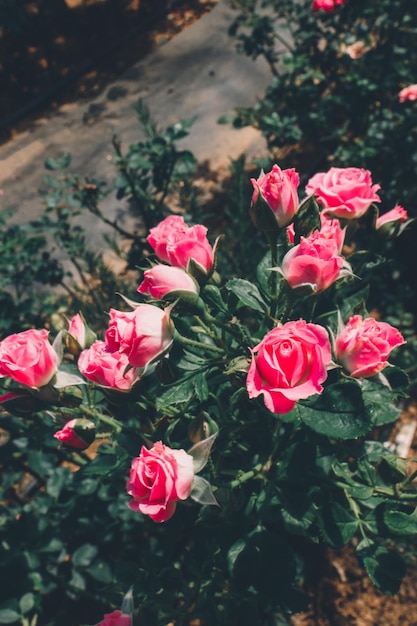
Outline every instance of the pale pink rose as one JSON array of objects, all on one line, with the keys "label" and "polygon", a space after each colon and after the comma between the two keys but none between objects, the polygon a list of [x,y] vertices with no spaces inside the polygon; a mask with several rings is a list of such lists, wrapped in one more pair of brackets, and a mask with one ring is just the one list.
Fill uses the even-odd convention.
[{"label": "pale pink rose", "polygon": [[156,299],[162,299],[167,296],[174,297],[197,297],[199,293],[199,287],[195,280],[182,268],[163,265],[157,265],[144,272],[144,279],[137,289],[138,293],[146,294]]},{"label": "pale pink rose", "polygon": [[299,175],[295,169],[282,170],[275,164],[270,172],[265,174],[262,172],[260,176],[257,180],[252,177],[251,181],[254,189],[252,197],[252,204],[255,204],[260,196],[265,201],[270,208],[275,218],[279,228],[283,228],[291,222],[299,207],[299,202],[297,190],[299,183]]},{"label": "pale pink rose", "polygon": [[317,294],[328,288],[339,278],[349,273],[350,267],[342,257],[337,255],[336,244],[330,239],[321,236],[320,231],[315,231],[307,238],[302,237],[300,243],[288,251],[281,262],[281,271],[291,288],[301,290],[307,293]]},{"label": "pale pink rose", "polygon": [[313,0],[312,7],[313,12],[318,12],[316,11],[322,10],[328,12],[330,12],[334,10],[336,6],[341,5],[342,5],[344,0]]},{"label": "pale pink rose", "polygon": [[177,450],[169,448],[159,441],[155,443],[150,450],[143,446],[139,456],[132,461],[130,475],[127,485],[127,492],[134,498],[129,503],[130,509],[148,515],[156,522],[163,522],[169,519],[174,514],[178,500],[184,500],[188,498],[191,492],[194,475],[193,457],[184,450]]},{"label": "pale pink rose", "polygon": [[[336,219],[332,219],[323,213],[321,213],[320,216],[321,223],[320,236],[323,240],[327,240],[328,244],[332,246],[336,254],[340,254],[343,247],[345,234],[345,230],[341,228],[339,221]],[[289,244],[294,244],[295,238],[295,233],[294,224],[290,224],[287,228],[287,236]]]},{"label": "pale pink rose", "polygon": [[337,359],[353,377],[371,377],[383,370],[389,364],[387,360],[392,350],[406,342],[399,331],[386,322],[379,322],[372,318],[362,319],[361,315],[354,315],[348,322],[345,327],[336,338],[335,350]]},{"label": "pale pink rose", "polygon": [[91,347],[81,352],[78,362],[78,367],[80,371],[86,378],[99,385],[105,387],[120,391],[128,392],[139,378],[137,370],[133,368],[128,369],[129,365],[128,356],[124,353],[116,351],[109,352],[105,342],[104,341],[96,340]]},{"label": "pale pink rose", "polygon": [[408,213],[402,206],[398,205],[386,213],[377,218],[376,223],[376,230],[387,224],[400,223],[405,222],[408,218]]},{"label": "pale pink rose", "polygon": [[372,202],[381,202],[376,192],[380,189],[380,185],[373,185],[370,172],[360,168],[339,168],[333,167],[327,172],[316,173],[308,182],[306,189],[307,194],[316,194],[318,201],[328,213],[335,217],[349,220],[358,218],[365,214]]},{"label": "pale pink rose", "polygon": [[71,336],[76,340],[81,348],[85,348],[86,332],[85,323],[80,314],[76,314],[70,321],[68,331]]},{"label": "pale pink rose", "polygon": [[252,361],[248,372],[246,384],[249,397],[253,398],[263,394],[265,406],[273,413],[283,414],[292,410],[298,400],[304,399],[323,391],[322,383],[327,379],[327,367],[331,361],[331,347],[327,331],[321,326],[306,322],[301,319],[297,321],[291,321],[268,332],[264,338],[252,351]]},{"label": "pale pink rose", "polygon": [[198,266],[203,273],[208,274],[212,273],[214,262],[214,255],[213,250],[206,236],[207,232],[207,228],[200,224],[189,227],[181,216],[170,216],[166,218],[155,227],[151,229],[147,240],[159,258],[173,266],[189,270],[191,261]]},{"label": "pale pink rose", "polygon": [[404,88],[400,91],[398,95],[400,103],[402,103],[408,100],[413,101],[417,100],[417,84],[413,84]]},{"label": "pale pink rose", "polygon": [[89,420],[82,418],[76,418],[67,422],[63,428],[55,433],[54,437],[66,445],[78,449],[85,449],[94,441],[95,435],[95,424]]},{"label": "pale pink rose", "polygon": [[120,610],[116,610],[109,614],[105,614],[103,620],[95,626],[132,626],[132,620],[131,616],[123,614]]},{"label": "pale pink rose", "polygon": [[140,304],[131,312],[123,312],[111,309],[109,326],[105,334],[105,340],[109,352],[118,351],[127,355],[129,364],[137,368],[144,368],[164,354],[171,347],[173,340],[173,327],[168,311],[149,304]]},{"label": "pale pink rose", "polygon": [[16,334],[10,335],[0,342],[0,377],[10,377],[16,382],[32,388],[39,388],[48,384],[57,372],[58,364],[58,357],[52,346],[48,340],[48,331],[44,329],[40,330],[31,329]]}]

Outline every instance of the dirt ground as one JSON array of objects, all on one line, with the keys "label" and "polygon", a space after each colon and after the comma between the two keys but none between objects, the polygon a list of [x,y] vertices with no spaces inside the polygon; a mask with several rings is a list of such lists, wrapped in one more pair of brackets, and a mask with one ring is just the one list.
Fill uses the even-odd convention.
[{"label": "dirt ground", "polygon": [[[185,0],[172,4],[164,16],[164,0],[152,4],[153,17],[148,8],[138,1],[113,3],[91,2],[83,0],[57,0],[55,10],[60,6],[62,13],[61,28],[54,30],[48,28],[51,18],[51,2],[32,2],[30,18],[19,35],[26,33],[30,24],[31,36],[24,46],[11,47],[11,40],[4,28],[0,30],[0,92],[8,96],[0,101],[0,120],[14,119],[11,124],[0,129],[0,141],[5,142],[23,129],[30,118],[44,111],[100,93],[112,80],[155,47],[158,43],[169,39],[201,17],[216,4],[215,0]],[[417,563],[411,560],[408,574],[397,596],[386,596],[375,589],[355,555],[352,546],[340,551],[327,550],[325,562],[319,565],[324,575],[317,576],[316,583],[309,588],[314,600],[309,611],[293,616],[291,626],[417,626]],[[417,418],[417,410],[413,409],[403,415],[402,424],[413,423]],[[408,456],[417,456],[417,441],[415,437],[408,447]],[[141,20],[148,20],[149,28],[143,31]],[[28,113],[22,116],[14,114],[26,108]],[[57,81],[61,81],[61,89],[55,90]],[[116,3],[119,9],[114,13]],[[156,19],[155,12],[160,14]]]}]

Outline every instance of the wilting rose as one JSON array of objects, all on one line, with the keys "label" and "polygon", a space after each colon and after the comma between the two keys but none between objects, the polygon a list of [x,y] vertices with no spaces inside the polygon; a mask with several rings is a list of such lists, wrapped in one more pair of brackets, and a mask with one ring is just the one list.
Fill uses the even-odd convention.
[{"label": "wilting rose", "polygon": [[189,227],[181,216],[169,216],[161,222],[155,227],[150,229],[150,233],[147,240],[159,258],[173,266],[182,268],[186,270],[190,270],[192,264],[196,264],[202,273],[209,275],[212,272],[214,263],[214,255],[213,250],[206,236],[207,232],[207,228],[200,224]]},{"label": "wilting rose", "polygon": [[409,101],[413,101],[417,100],[417,84],[413,84],[404,88],[400,91],[398,95],[400,103],[402,103],[409,100]]},{"label": "wilting rose", "polygon": [[310,294],[317,294],[328,288],[338,279],[350,273],[350,266],[342,257],[337,255],[336,243],[331,239],[321,236],[320,231],[315,231],[307,238],[301,238],[300,243],[288,251],[281,262],[281,271],[291,288]]},{"label": "wilting rose", "polygon": [[[252,197],[252,205],[256,205],[260,198],[268,205],[279,227],[282,228],[286,226],[291,222],[299,207],[299,202],[297,190],[299,183],[299,175],[295,169],[282,170],[275,164],[270,172],[265,174],[262,172],[260,176],[257,180],[252,177],[251,181],[254,189]],[[256,225],[262,228],[262,224],[258,224],[256,215],[252,212],[254,219]]]},{"label": "wilting rose", "polygon": [[406,342],[399,331],[386,322],[379,322],[372,318],[362,319],[361,315],[354,315],[337,337],[335,349],[337,359],[353,377],[370,377],[380,372],[389,364],[387,360],[392,350]]},{"label": "wilting rose", "polygon": [[155,522],[163,522],[169,519],[174,514],[178,500],[186,500],[191,493],[194,473],[193,457],[184,450],[177,450],[169,448],[159,441],[155,443],[150,450],[143,446],[139,456],[132,461],[130,475],[127,485],[127,492],[134,498],[129,503],[130,509],[150,516]]},{"label": "wilting rose", "polygon": [[40,330],[32,329],[8,336],[4,340],[0,342],[0,377],[10,377],[16,382],[32,388],[39,388],[48,384],[57,372],[58,364],[58,359],[57,354],[48,340],[48,331],[44,329]]},{"label": "wilting rose", "polygon": [[126,354],[130,365],[137,368],[144,368],[162,356],[171,347],[173,340],[173,327],[168,311],[149,304],[140,304],[132,312],[123,312],[111,309],[109,326],[105,334],[105,339],[107,347],[110,352],[116,351]]},{"label": "wilting rose", "polygon": [[297,401],[322,392],[322,383],[327,379],[327,367],[331,361],[331,348],[327,331],[319,325],[308,323],[301,319],[297,321],[291,321],[268,332],[264,338],[252,351],[252,361],[248,372],[246,384],[249,397],[253,398],[263,394],[265,406],[274,413],[287,413],[293,409]]},{"label": "wilting rose", "polygon": [[376,229],[379,229],[385,225],[395,226],[406,221],[408,218],[408,213],[402,206],[398,205],[394,207],[394,208],[377,218],[376,223]]},{"label": "wilting rose", "polygon": [[137,289],[138,293],[147,294],[156,299],[162,299],[166,297],[175,298],[197,298],[199,293],[199,287],[195,280],[182,268],[164,265],[157,265],[144,272],[144,279]]},{"label": "wilting rose", "polygon": [[373,202],[381,202],[376,192],[380,189],[380,185],[373,185],[370,172],[360,168],[337,168],[333,167],[327,172],[317,173],[308,182],[306,189],[307,194],[316,194],[318,201],[328,213],[335,217],[349,220],[361,217]]},{"label": "wilting rose", "polygon": [[123,614],[120,610],[116,610],[109,614],[105,614],[103,620],[95,626],[132,626],[132,620],[131,616]]},{"label": "wilting rose", "polygon": [[313,12],[316,12],[320,10],[327,11],[325,12],[330,12],[334,10],[336,6],[341,5],[343,4],[344,0],[313,0],[312,7]]},{"label": "wilting rose", "polygon": [[137,370],[133,368],[129,368],[129,363],[127,355],[118,351],[110,352],[109,351],[105,342],[97,340],[91,347],[81,352],[78,362],[78,367],[80,371],[85,377],[98,385],[120,391],[128,392],[139,378]]},{"label": "wilting rose", "polygon": [[82,418],[76,418],[67,422],[63,428],[55,433],[54,437],[66,445],[81,450],[85,449],[95,440],[95,425],[92,421]]}]

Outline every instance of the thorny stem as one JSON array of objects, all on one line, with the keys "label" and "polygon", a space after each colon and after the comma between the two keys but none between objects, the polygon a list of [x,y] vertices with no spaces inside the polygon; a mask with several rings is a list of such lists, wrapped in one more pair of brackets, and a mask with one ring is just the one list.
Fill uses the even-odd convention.
[{"label": "thorny stem", "polygon": [[250,480],[258,476],[263,468],[263,463],[258,463],[253,469],[248,471],[244,473],[229,484],[229,488],[233,489]]},{"label": "thorny stem", "polygon": [[174,338],[180,343],[184,345],[188,345],[194,347],[219,354],[224,354],[224,350],[214,345],[201,342],[185,337],[176,332]]}]

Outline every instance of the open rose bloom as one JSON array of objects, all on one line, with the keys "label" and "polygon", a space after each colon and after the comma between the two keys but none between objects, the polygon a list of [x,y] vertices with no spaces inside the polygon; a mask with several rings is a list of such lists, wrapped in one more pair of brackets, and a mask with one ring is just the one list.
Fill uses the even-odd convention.
[{"label": "open rose bloom", "polygon": [[373,202],[380,202],[380,198],[377,193],[381,185],[372,184],[371,173],[365,169],[351,167],[347,168],[340,168],[332,167],[329,171],[315,174],[308,182],[306,189],[307,195],[316,194],[318,201],[326,212],[331,216],[347,220],[357,219],[363,216]]},{"label": "open rose bloom", "polygon": [[331,12],[335,10],[336,6],[343,4],[344,0],[313,0],[312,7],[312,11],[315,12],[322,10],[326,12]]},{"label": "open rose bloom", "polygon": [[181,216],[173,215],[166,218],[155,227],[150,229],[150,233],[147,239],[148,242],[155,252],[157,257],[173,266],[181,268],[188,271],[192,271],[193,265],[197,266],[200,272],[209,276],[212,272],[214,264],[214,252],[207,238],[207,228],[200,224],[189,227]]},{"label": "open rose bloom", "polygon": [[398,95],[400,103],[402,103],[406,101],[413,101],[417,100],[417,84],[413,84],[404,88],[400,91]]},{"label": "open rose bloom", "polygon": [[7,337],[0,342],[0,377],[9,377],[18,383],[34,389],[38,389],[48,384],[57,372],[58,366],[58,357],[48,339],[48,331],[44,329],[40,330],[31,329]]},{"label": "open rose bloom", "polygon": [[289,322],[270,331],[264,338],[252,351],[252,360],[247,376],[246,385],[249,397],[254,398],[262,394],[265,405],[272,413],[284,414],[292,410],[298,400],[304,399],[323,391],[322,383],[327,379],[327,368],[331,362],[331,347],[327,331],[319,325],[308,323],[303,320]]},{"label": "open rose bloom", "polygon": [[110,352],[107,345],[104,341],[97,340],[91,347],[81,352],[78,362],[78,367],[81,373],[88,379],[101,386],[124,392],[129,392],[133,386],[140,378],[140,372],[134,368],[129,368],[129,363],[127,355],[118,351]]},{"label": "open rose bloom", "polygon": [[184,450],[177,450],[169,448],[159,441],[150,450],[143,446],[139,456],[133,460],[127,487],[128,494],[133,498],[129,503],[130,509],[148,515],[154,522],[163,522],[169,519],[174,514],[178,501],[187,499],[191,494],[194,475],[194,464],[193,457]]},{"label": "open rose bloom", "polygon": [[353,377],[370,377],[379,373],[389,364],[387,359],[393,349],[405,343],[404,339],[399,331],[386,322],[379,322],[372,318],[362,319],[361,315],[354,315],[348,322],[344,328],[337,336],[335,350],[337,359]]}]

